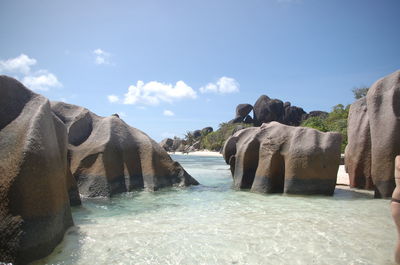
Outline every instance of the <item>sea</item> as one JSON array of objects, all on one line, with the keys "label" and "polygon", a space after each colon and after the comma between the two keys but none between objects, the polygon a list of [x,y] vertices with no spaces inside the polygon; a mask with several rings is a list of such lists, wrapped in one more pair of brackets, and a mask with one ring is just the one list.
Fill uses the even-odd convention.
[{"label": "sea", "polygon": [[121,194],[111,198],[83,199],[83,206],[71,208],[75,225],[67,231],[61,244],[57,246],[51,255],[31,264],[172,264],[282,264],[289,265],[296,264],[315,265],[332,264],[393,264],[394,252],[397,236],[390,212],[390,200],[374,199],[372,192],[361,192],[340,187],[335,190],[334,196],[320,196],[268,195],[236,190],[232,189],[232,179],[229,169],[222,157],[172,155],[201,185],[184,188],[167,188],[154,192],[138,191]]}]

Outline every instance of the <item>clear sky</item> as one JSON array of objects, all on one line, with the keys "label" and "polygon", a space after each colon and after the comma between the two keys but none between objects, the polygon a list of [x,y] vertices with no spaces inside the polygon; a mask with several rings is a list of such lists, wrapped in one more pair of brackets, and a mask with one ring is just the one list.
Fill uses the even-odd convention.
[{"label": "clear sky", "polygon": [[109,0],[42,0],[38,1],[0,0],[0,73],[16,77],[32,89],[52,100],[61,100],[86,107],[103,117],[118,112],[127,123],[142,130],[158,141],[166,136],[181,135],[187,131],[210,126],[216,128],[218,124],[234,117],[236,105],[240,103],[254,103],[261,94],[290,102],[307,110],[329,110],[338,103],[348,104],[353,101],[351,89],[357,86],[368,86],[381,77],[400,69],[400,0],[208,0],[141,0],[137,1]]}]

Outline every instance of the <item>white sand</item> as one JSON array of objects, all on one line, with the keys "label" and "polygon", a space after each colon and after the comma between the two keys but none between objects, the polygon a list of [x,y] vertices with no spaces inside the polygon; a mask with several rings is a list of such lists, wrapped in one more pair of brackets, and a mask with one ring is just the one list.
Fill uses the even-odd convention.
[{"label": "white sand", "polygon": [[349,176],[345,171],[345,167],[344,165],[340,165],[338,171],[337,180],[337,184],[344,185],[349,185]]},{"label": "white sand", "polygon": [[191,152],[183,154],[182,152],[178,152],[172,153],[174,152],[167,152],[170,154],[184,155],[197,156],[221,156],[223,155],[218,152],[206,150],[202,150],[200,151]]}]

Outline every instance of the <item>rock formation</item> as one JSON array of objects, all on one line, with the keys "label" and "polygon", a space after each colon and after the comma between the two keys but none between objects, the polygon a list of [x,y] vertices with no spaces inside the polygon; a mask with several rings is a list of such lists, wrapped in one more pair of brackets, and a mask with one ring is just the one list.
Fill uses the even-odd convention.
[{"label": "rock formation", "polygon": [[284,118],[285,110],[283,106],[283,102],[281,100],[275,99],[271,99],[267,96],[262,94],[256,102],[254,106],[254,121],[256,126],[260,126],[262,123],[266,123],[272,121],[276,121],[282,123]]},{"label": "rock formation", "polygon": [[[325,118],[327,117],[328,113],[321,111],[311,111],[310,113],[306,113],[301,107],[291,106],[290,102],[283,103],[280,99],[272,99],[265,95],[261,95],[253,106],[249,104],[239,104],[236,108],[236,113],[235,118],[227,123],[241,123],[254,124],[254,126],[261,126],[262,123],[267,123],[272,121],[276,121],[288,125],[295,126],[299,126],[301,123],[303,121],[310,117],[315,117],[319,116]],[[253,110],[254,117],[252,117],[248,114]]]},{"label": "rock formation", "polygon": [[291,106],[289,102],[287,102],[285,109],[285,113],[284,117],[283,124],[294,126],[299,126],[300,124],[304,119],[304,115],[306,115],[306,112],[301,108],[295,106]]},{"label": "rock formation", "polygon": [[121,119],[115,116],[101,117],[84,108],[77,106],[60,102],[51,102],[52,111],[64,122],[68,132],[69,148],[71,156],[71,171],[78,183],[80,193],[88,197],[107,196],[139,188],[144,188],[148,190],[156,190],[163,187],[195,185],[199,183],[183,169],[178,162],[174,162],[162,147],[141,131],[128,125]]},{"label": "rock formation", "polygon": [[206,127],[202,129],[201,132],[202,135],[206,135],[212,132],[213,132],[213,128],[211,127]]},{"label": "rock formation", "polygon": [[367,94],[367,110],[369,119],[371,136],[371,174],[378,193],[377,197],[390,197],[395,187],[394,176],[394,162],[396,155],[400,155],[400,70],[379,80],[371,86]]},{"label": "rock formation", "polygon": [[364,189],[373,189],[374,187],[371,175],[371,149],[370,126],[367,111],[366,98],[364,97],[352,104],[349,111],[348,124],[348,143],[345,152],[345,158],[346,170],[349,175],[350,183],[350,187]]},{"label": "rock formation", "polygon": [[[249,104],[240,104],[236,107],[236,111],[235,118],[228,123],[239,123],[244,122],[248,123],[252,122],[252,118],[249,115],[249,113],[253,110],[253,106]],[[248,119],[250,118],[251,120]]]},{"label": "rock formation", "polygon": [[324,133],[310,128],[287,126],[274,121],[258,127],[247,128],[236,133],[226,141],[223,152],[226,163],[230,165],[234,181],[234,187],[238,189],[249,189],[256,192],[269,193],[316,194],[332,195],[335,188],[340,156],[341,135],[337,133]]},{"label": "rock formation", "polygon": [[205,127],[205,128],[191,132],[187,133],[192,136],[192,139],[188,139],[188,141],[183,140],[178,137],[174,137],[174,139],[168,138],[163,139],[160,143],[159,143],[162,148],[168,152],[192,152],[200,150],[201,146],[200,140],[202,136],[205,136],[213,132],[213,128],[211,127]]},{"label": "rock formation", "polygon": [[375,197],[390,197],[395,187],[394,174],[394,162],[396,155],[400,155],[400,136],[398,132],[400,131],[400,70],[381,79],[374,83],[369,90],[365,99],[360,99],[351,105],[348,127],[348,140],[349,144],[346,148],[346,167],[355,187],[373,188],[370,178],[375,186]]},{"label": "rock formation", "polygon": [[194,137],[194,138],[198,138],[201,137],[201,130],[196,130],[192,132],[192,133]]},{"label": "rock formation", "polygon": [[46,98],[30,91],[15,79],[0,75],[0,235],[0,261],[24,264],[50,254],[54,248],[62,239],[67,228],[73,225],[70,208],[69,192],[74,204],[80,204],[75,182],[69,171],[67,157],[67,134],[63,123],[52,113],[49,102]]},{"label": "rock formation", "polygon": [[329,113],[328,112],[320,111],[311,111],[306,115],[306,119],[312,117],[320,117],[324,118],[328,117]]},{"label": "rock formation", "polygon": [[161,147],[164,148],[165,151],[169,152],[173,151],[174,140],[170,138],[167,138],[163,139],[160,143]]}]

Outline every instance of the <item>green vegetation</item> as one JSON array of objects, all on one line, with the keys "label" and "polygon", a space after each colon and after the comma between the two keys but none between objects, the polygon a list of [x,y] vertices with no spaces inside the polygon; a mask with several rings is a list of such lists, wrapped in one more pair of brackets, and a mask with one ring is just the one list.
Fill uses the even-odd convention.
[{"label": "green vegetation", "polygon": [[222,148],[226,140],[237,131],[243,128],[251,127],[254,125],[252,124],[237,123],[233,124],[225,123],[221,123],[218,130],[210,133],[206,135],[202,135],[200,141],[200,145],[201,149],[206,149],[219,152]]},{"label": "green vegetation", "polygon": [[358,88],[353,88],[352,91],[354,95],[355,100],[356,99],[359,99],[367,95],[367,93],[369,89],[369,87],[360,87]]},{"label": "green vegetation", "polygon": [[187,131],[184,137],[185,142],[186,140],[187,145],[191,146],[196,140],[196,139],[193,134],[193,132]]},{"label": "green vegetation", "polygon": [[[332,131],[341,133],[342,139],[341,151],[343,152],[347,144],[347,122],[350,105],[345,106],[340,103],[332,108],[332,110],[327,117],[319,116],[321,117],[311,117],[304,121],[300,126],[313,128],[323,132],[327,132]],[[226,140],[237,131],[241,129],[254,126],[253,124],[235,123],[237,124],[221,123],[218,130],[205,135],[203,132],[200,138],[195,139],[191,132],[187,132],[185,136],[186,142],[190,145],[194,143],[195,141],[200,140],[200,148],[215,151],[220,151],[222,148]],[[366,96],[369,88],[367,87],[359,87],[352,90],[355,98],[358,99]]]},{"label": "green vegetation", "polygon": [[350,105],[348,105],[345,107],[341,104],[337,104],[339,105],[334,106],[332,110],[327,117],[312,117],[302,122],[301,126],[313,128],[319,130],[323,132],[333,131],[338,132],[342,134],[342,140],[341,151],[344,152],[345,147],[347,144],[347,121]]}]

